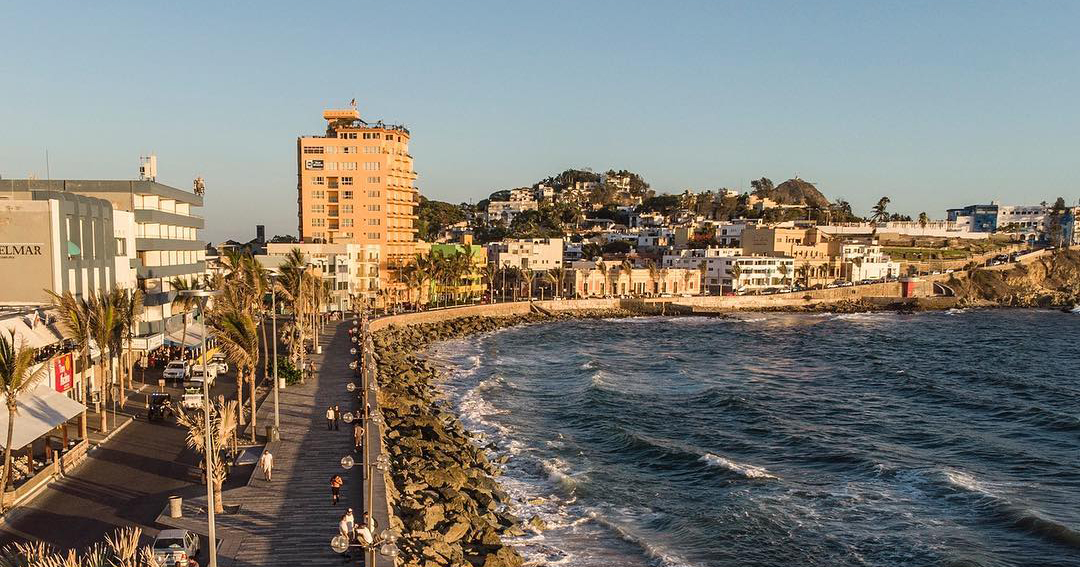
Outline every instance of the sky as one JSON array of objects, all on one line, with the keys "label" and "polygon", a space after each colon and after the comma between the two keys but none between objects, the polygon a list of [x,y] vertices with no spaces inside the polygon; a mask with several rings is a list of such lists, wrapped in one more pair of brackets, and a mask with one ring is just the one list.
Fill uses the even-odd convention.
[{"label": "sky", "polygon": [[1017,204],[1080,198],[1080,33],[1080,1],[918,1],[510,2],[2,2],[0,9],[0,178],[123,179],[136,177],[140,154],[158,155],[159,181],[189,190],[194,176],[206,178],[205,240],[253,238],[255,224],[265,224],[269,234],[296,234],[296,137],[323,131],[322,111],[357,101],[362,117],[409,126],[419,188],[426,197],[454,202],[479,201],[495,190],[527,185],[571,167],[636,170],[659,192],[728,188],[747,190],[751,179],[766,176],[777,182],[796,176],[815,183],[830,199],[845,198],[862,214],[883,195],[891,197],[893,212],[942,218],[945,208],[995,200]]}]

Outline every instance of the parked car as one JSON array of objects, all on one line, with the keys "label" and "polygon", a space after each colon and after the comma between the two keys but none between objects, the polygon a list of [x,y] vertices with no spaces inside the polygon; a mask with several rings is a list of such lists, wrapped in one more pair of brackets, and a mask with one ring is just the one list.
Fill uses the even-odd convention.
[{"label": "parked car", "polygon": [[180,402],[182,407],[186,410],[201,410],[203,407],[203,395],[200,388],[190,387],[192,388],[186,388]]},{"label": "parked car", "polygon": [[171,406],[171,395],[164,392],[155,392],[150,394],[147,410],[147,421],[164,420]]},{"label": "parked car", "polygon": [[163,372],[163,379],[171,381],[184,381],[189,375],[190,366],[185,361],[173,360],[168,363]]},{"label": "parked car", "polygon": [[189,373],[189,377],[184,381],[185,388],[196,388],[201,391],[204,380],[209,387],[213,384],[216,377],[216,373],[212,367],[208,366],[204,376],[203,368],[199,367],[192,368]]},{"label": "parked car", "polygon": [[159,533],[152,546],[153,555],[157,563],[163,567],[188,567],[194,560],[199,548],[199,540],[197,535],[187,530],[177,529],[165,529]]},{"label": "parked car", "polygon": [[216,367],[216,374],[225,374],[229,372],[229,367],[228,362],[224,354],[220,353],[216,353],[211,359],[211,363]]}]

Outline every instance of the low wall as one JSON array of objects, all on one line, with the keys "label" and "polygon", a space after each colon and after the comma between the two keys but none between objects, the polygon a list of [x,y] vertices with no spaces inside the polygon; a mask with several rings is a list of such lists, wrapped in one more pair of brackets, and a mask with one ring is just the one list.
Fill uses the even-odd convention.
[{"label": "low wall", "polygon": [[473,305],[440,309],[382,317],[374,320],[370,324],[370,328],[374,332],[393,326],[406,326],[440,322],[465,317],[500,317],[529,314],[533,304],[546,311],[555,312],[588,310],[611,309],[619,307],[619,299],[581,299],[579,300],[553,300],[528,302],[524,301]]}]

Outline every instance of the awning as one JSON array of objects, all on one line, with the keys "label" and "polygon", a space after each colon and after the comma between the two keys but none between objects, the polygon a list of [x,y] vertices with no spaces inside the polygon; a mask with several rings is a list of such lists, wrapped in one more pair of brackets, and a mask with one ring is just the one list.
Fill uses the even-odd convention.
[{"label": "awning", "polygon": [[[54,390],[47,380],[42,380],[36,388],[25,393],[18,398],[12,446],[15,450],[21,449],[59,425],[86,410],[84,405]],[[0,411],[0,429],[3,433],[0,437],[0,447],[3,447],[6,437],[9,416],[4,404],[4,411]]]},{"label": "awning", "polygon": [[164,337],[166,343],[178,345],[182,343],[189,347],[200,346],[203,335],[207,332],[205,326],[201,323],[193,321],[188,322],[186,332],[186,340],[182,321],[175,322],[169,321],[166,326]]},{"label": "awning", "polygon": [[0,320],[0,331],[10,337],[10,333],[14,330],[16,344],[38,349],[50,346],[63,340],[59,332],[53,329],[39,319],[35,319],[33,315],[20,315],[4,317]]}]

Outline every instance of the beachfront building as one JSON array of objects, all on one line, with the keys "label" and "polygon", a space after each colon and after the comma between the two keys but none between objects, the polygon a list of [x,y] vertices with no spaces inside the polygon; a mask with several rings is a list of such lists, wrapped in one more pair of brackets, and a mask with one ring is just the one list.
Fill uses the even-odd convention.
[{"label": "beachfront building", "polygon": [[801,276],[800,280],[806,281],[810,285],[831,283],[840,277],[839,241],[831,238],[827,234],[816,227],[807,227],[791,225],[775,225],[773,226],[747,226],[742,233],[741,241],[744,256],[766,256],[792,259]]},{"label": "beachfront building", "polygon": [[268,269],[279,269],[285,262],[287,257],[294,249],[298,249],[304,257],[307,266],[313,269],[317,275],[321,277],[331,289],[329,304],[323,307],[325,311],[348,311],[354,307],[354,302],[362,300],[375,301],[379,288],[380,245],[301,243],[267,243],[267,255],[255,256],[262,266]]},{"label": "beachfront building", "polygon": [[705,279],[708,293],[713,294],[754,292],[769,289],[780,289],[792,286],[796,276],[795,263],[794,258],[786,257],[744,256],[716,257],[707,258],[707,263]]},{"label": "beachfront building", "polygon": [[894,261],[882,251],[882,247],[876,244],[842,243],[840,246],[841,276],[845,281],[856,282],[867,280],[879,280],[900,276],[900,264]]},{"label": "beachfront building", "polygon": [[[0,180],[0,189],[11,199],[29,199],[33,193],[43,191],[88,197],[112,203],[113,219],[111,230],[95,229],[93,221],[76,228],[77,215],[56,220],[68,234],[77,234],[77,239],[64,242],[76,260],[98,262],[87,255],[106,254],[110,245],[114,254],[127,260],[113,260],[114,267],[106,278],[103,266],[96,273],[111,281],[130,281],[130,269],[134,269],[136,284],[144,291],[144,310],[140,318],[133,348],[142,351],[150,351],[163,345],[166,330],[182,325],[181,314],[173,313],[172,302],[175,294],[169,282],[173,277],[195,282],[205,275],[205,243],[198,239],[198,230],[204,227],[204,220],[192,212],[203,204],[202,195],[165,185],[150,179],[133,180]],[[89,269],[81,271],[68,269],[65,278],[90,282],[94,276]],[[189,330],[189,341],[197,341],[202,332],[200,324]],[[103,245],[103,239],[111,235],[109,246]]]},{"label": "beachfront building", "polygon": [[494,263],[498,268],[513,267],[537,271],[554,269],[562,265],[563,260],[564,240],[557,238],[539,238],[537,239],[508,239],[487,244],[487,262]]},{"label": "beachfront building", "polygon": [[568,281],[567,286],[572,292],[574,297],[583,298],[631,296],[694,295],[700,293],[700,274],[699,270],[658,268],[653,270],[646,268],[632,268],[626,271],[617,263],[596,263],[589,261],[574,262],[567,275]]},{"label": "beachfront building", "polygon": [[416,175],[409,149],[410,132],[405,126],[364,122],[355,108],[323,111],[323,117],[327,124],[325,135],[303,136],[297,139],[298,217],[300,240],[305,243],[358,244],[367,255],[378,246],[379,270],[378,283],[383,286],[400,286],[395,273],[398,268],[412,261],[416,239],[415,222],[419,193],[415,185]]},{"label": "beachfront building", "polygon": [[461,264],[461,270],[442,278],[438,281],[431,281],[429,293],[426,299],[429,303],[438,297],[453,301],[471,301],[481,299],[487,290],[487,285],[484,281],[484,268],[487,262],[487,252],[483,246],[466,243],[462,244],[446,243],[436,243],[431,245],[429,253],[434,257],[451,261],[462,256],[468,260]]},{"label": "beachfront building", "polygon": [[991,233],[1000,231],[1015,232],[1021,234],[1027,240],[1035,241],[1043,238],[1048,230],[1051,210],[1046,205],[1031,205],[1019,206],[1003,205],[993,200],[989,205],[971,205],[946,211],[948,221],[960,227],[965,227],[972,232],[983,233]]},{"label": "beachfront building", "polygon": [[661,261],[661,266],[667,268],[700,269],[701,265],[707,258],[716,257],[729,257],[742,255],[742,248],[699,248],[697,249],[685,249],[672,253],[663,255]]}]

